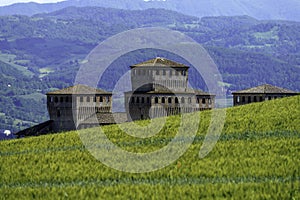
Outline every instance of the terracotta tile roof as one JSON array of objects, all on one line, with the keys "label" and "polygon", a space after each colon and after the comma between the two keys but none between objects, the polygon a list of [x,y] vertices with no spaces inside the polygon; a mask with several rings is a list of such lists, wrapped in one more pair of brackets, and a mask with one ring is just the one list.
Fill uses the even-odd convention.
[{"label": "terracotta tile roof", "polygon": [[140,67],[154,67],[152,66],[159,67],[178,67],[189,68],[189,67],[183,64],[172,61],[165,58],[158,57],[138,64],[132,65],[131,68]]},{"label": "terracotta tile roof", "polygon": [[233,94],[240,93],[257,93],[262,94],[260,93],[267,94],[282,94],[280,93],[289,94],[297,94],[297,92],[290,90],[278,87],[268,84],[264,84],[259,86],[247,89],[234,92],[233,93]]},{"label": "terracotta tile roof", "polygon": [[88,86],[79,84],[80,85],[77,85],[66,88],[63,89],[50,92],[47,93],[47,95],[61,95],[70,94],[68,95],[77,94],[112,94],[112,93],[102,90],[93,88]]}]

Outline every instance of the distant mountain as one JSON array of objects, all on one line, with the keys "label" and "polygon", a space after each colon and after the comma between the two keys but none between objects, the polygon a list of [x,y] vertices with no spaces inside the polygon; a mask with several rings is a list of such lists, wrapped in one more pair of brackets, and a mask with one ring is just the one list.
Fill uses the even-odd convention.
[{"label": "distant mountain", "polygon": [[66,7],[73,6],[79,7],[94,6],[132,10],[142,10],[150,8],[162,8],[179,12],[193,16],[201,17],[208,16],[226,16],[247,15],[259,19],[278,19],[285,20],[300,21],[300,0],[220,0],[67,0],[67,1],[56,3],[41,4],[33,3],[19,3],[8,6],[0,7],[0,15],[6,15],[21,14],[30,16],[39,13],[49,13]]},{"label": "distant mountain", "polygon": [[[222,75],[225,86],[228,92],[267,83],[293,90],[300,91],[300,23],[284,21],[263,21],[247,16],[223,17],[204,17],[200,19],[164,9],[151,9],[134,11],[95,7],[69,7],[50,13],[39,14],[32,16],[0,16],[0,129],[16,131],[40,122],[47,120],[46,99],[44,94],[51,89],[67,87],[74,83],[74,78],[81,63],[90,51],[98,44],[109,37],[121,32],[134,28],[159,26],[181,31],[203,45],[215,61]],[[125,56],[115,61],[99,85],[101,89],[111,90],[120,75],[128,70],[128,66],[158,56],[166,57],[179,62],[185,62],[172,55],[165,52],[158,52],[142,50]],[[202,88],[201,82],[196,79],[194,74],[190,73],[190,80],[192,85]]]}]

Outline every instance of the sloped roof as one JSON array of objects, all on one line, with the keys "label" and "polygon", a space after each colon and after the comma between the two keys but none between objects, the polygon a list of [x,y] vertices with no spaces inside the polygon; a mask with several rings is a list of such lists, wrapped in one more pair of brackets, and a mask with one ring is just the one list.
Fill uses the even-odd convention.
[{"label": "sloped roof", "polygon": [[[100,124],[98,125],[105,124],[114,124],[118,122],[119,123],[123,123],[127,121],[127,114],[125,113],[96,113],[96,114],[87,119],[80,123],[81,124]],[[96,119],[97,121],[94,120]]]},{"label": "sloped roof", "polygon": [[175,62],[176,61],[169,60],[165,58],[158,57],[138,64],[132,65],[131,68],[140,67],[171,67],[178,67],[189,68],[189,67],[183,64]]},{"label": "sloped roof", "polygon": [[247,89],[234,92],[233,93],[233,94],[240,93],[249,93],[270,94],[283,94],[281,93],[288,94],[296,94],[298,93],[291,90],[286,89],[278,87],[268,84],[264,84],[259,86]]},{"label": "sloped roof", "polygon": [[205,92],[201,90],[195,90],[195,94],[197,95],[210,96],[214,96],[216,95]]},{"label": "sloped roof", "polygon": [[[134,92],[134,94],[169,94],[174,95],[179,94],[184,95],[182,94],[194,95],[211,96],[216,96],[213,94],[211,94],[198,89],[199,90],[194,90],[189,88],[185,91],[177,91],[175,92],[167,89],[163,90],[163,89],[156,91],[152,90],[154,91],[150,91],[144,92],[142,91],[138,92]],[[126,92],[124,93],[132,94],[132,91],[128,91],[130,92]]]},{"label": "sloped roof", "polygon": [[74,86],[68,87],[63,89],[50,92],[47,93],[47,95],[63,95],[68,94],[70,95],[79,94],[77,95],[82,94],[112,94],[112,93],[99,89],[97,89],[84,85],[79,84]]}]

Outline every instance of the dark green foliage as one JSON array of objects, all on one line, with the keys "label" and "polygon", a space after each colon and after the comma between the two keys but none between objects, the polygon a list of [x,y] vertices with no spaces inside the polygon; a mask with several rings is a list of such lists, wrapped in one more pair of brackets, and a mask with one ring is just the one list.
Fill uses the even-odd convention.
[{"label": "dark green foliage", "polygon": [[[2,111],[9,105],[25,106],[24,102],[20,103],[13,98],[17,95],[29,95],[37,93],[44,94],[52,88],[62,88],[73,85],[75,77],[81,63],[91,50],[100,42],[113,35],[133,28],[159,26],[165,27],[180,31],[190,36],[205,47],[213,58],[219,69],[227,86],[228,94],[233,90],[237,90],[255,86],[263,83],[267,83],[297,91],[300,91],[300,55],[299,50],[300,24],[296,22],[276,21],[260,21],[247,16],[229,17],[206,17],[201,19],[162,9],[150,9],[143,11],[133,11],[93,7],[80,8],[71,7],[48,14],[40,14],[30,17],[17,15],[0,17],[0,62],[2,72],[1,79],[2,88],[0,92],[2,101],[7,103],[0,106]],[[103,89],[112,90],[119,77],[128,70],[129,65],[135,64],[157,56],[166,57],[187,64],[185,60],[169,52],[163,52],[155,50],[140,50],[123,56],[112,64],[98,86]],[[190,74],[190,84],[196,88],[206,89],[201,77],[194,73],[191,67]],[[41,122],[47,118],[44,105],[38,105],[40,112],[32,112],[36,119],[26,118],[31,122]],[[9,113],[18,112],[18,108],[5,114],[14,121],[15,117],[11,117]],[[31,75],[25,75],[24,71],[16,70],[15,65],[19,66]],[[2,59],[2,55],[12,55],[9,59]],[[15,131],[19,129],[9,122],[8,126],[13,126]],[[14,89],[6,87],[9,84],[13,85]],[[30,107],[26,111],[30,113]]]}]

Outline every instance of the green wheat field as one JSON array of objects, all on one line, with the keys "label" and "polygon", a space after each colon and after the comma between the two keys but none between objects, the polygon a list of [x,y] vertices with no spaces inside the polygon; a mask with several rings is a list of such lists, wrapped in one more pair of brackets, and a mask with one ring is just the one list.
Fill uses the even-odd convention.
[{"label": "green wheat field", "polygon": [[[146,173],[130,173],[118,171],[106,166],[92,156],[81,142],[78,132],[74,131],[62,133],[0,142],[0,199],[158,199],[300,199],[300,95],[261,103],[257,103],[226,109],[226,121],[219,140],[213,150],[203,159],[199,159],[199,153],[210,122],[211,111],[199,112],[200,122],[199,129],[191,146],[180,158],[170,165],[162,169]],[[155,151],[167,145],[176,134],[180,120],[180,116],[171,116],[166,119],[166,123],[159,133],[147,139],[131,137],[114,125],[102,127],[110,140],[123,149],[128,151],[141,153]],[[150,122],[148,121],[133,122],[145,127]],[[84,134],[99,130],[95,128],[86,130]]]}]

